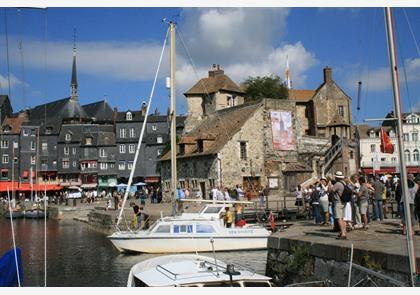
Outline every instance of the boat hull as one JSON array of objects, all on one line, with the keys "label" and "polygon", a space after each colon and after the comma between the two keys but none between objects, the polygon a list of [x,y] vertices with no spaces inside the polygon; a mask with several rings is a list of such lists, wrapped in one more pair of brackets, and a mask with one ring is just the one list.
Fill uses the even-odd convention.
[{"label": "boat hull", "polygon": [[12,211],[11,215],[10,217],[10,213],[11,212],[7,211],[4,213],[4,217],[9,219],[12,218],[12,219],[23,218],[24,216],[23,212],[19,211]]},{"label": "boat hull", "polygon": [[144,237],[134,238],[114,237],[110,236],[108,237],[116,248],[121,252],[163,253],[180,253],[203,252],[212,252],[212,247],[211,238],[214,242],[214,251],[220,251],[249,250],[266,249],[267,247],[267,236],[255,237],[206,237],[184,238],[158,238]]},{"label": "boat hull", "polygon": [[38,219],[45,218],[45,211],[43,210],[28,210],[27,212],[26,210],[24,217],[28,219]]}]

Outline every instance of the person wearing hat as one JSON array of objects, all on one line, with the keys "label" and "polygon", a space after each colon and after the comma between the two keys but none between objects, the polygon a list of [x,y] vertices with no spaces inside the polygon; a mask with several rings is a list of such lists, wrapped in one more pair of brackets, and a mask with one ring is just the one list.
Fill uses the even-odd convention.
[{"label": "person wearing hat", "polygon": [[329,191],[332,193],[333,197],[334,210],[333,212],[334,216],[338,221],[340,232],[337,238],[338,239],[347,239],[346,230],[346,225],[343,219],[344,213],[344,208],[345,204],[341,202],[341,197],[344,191],[344,182],[343,184],[344,177],[343,173],[341,171],[337,171],[334,176],[336,180],[335,184],[332,187],[331,185]]}]

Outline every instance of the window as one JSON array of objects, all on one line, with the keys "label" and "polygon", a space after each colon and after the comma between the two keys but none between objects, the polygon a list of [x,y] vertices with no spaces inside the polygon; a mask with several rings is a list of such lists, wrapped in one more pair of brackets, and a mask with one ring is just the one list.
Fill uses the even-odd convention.
[{"label": "window", "polygon": [[173,229],[173,233],[192,233],[193,231],[193,226],[191,225],[174,225]]},{"label": "window", "polygon": [[157,139],[157,143],[163,143],[163,139],[162,136],[158,136]]},{"label": "window", "polygon": [[47,151],[48,149],[48,143],[47,142],[43,142],[42,141],[41,146],[42,151]]},{"label": "window", "polygon": [[373,131],[372,129],[369,133],[369,137],[371,138],[375,138],[376,136],[374,129]]},{"label": "window", "polygon": [[121,170],[125,170],[125,161],[119,161],[118,169]]},{"label": "window", "polygon": [[4,178],[8,178],[8,170],[6,169],[2,169],[1,172],[1,178],[6,179]]},{"label": "window", "polygon": [[215,231],[213,227],[213,226],[205,224],[197,224],[196,227],[196,233],[214,233]]},{"label": "window", "polygon": [[69,155],[69,147],[64,147],[64,155]]},{"label": "window", "polygon": [[195,189],[198,187],[198,181],[196,180],[192,180],[192,188]]},{"label": "window", "polygon": [[133,144],[129,144],[129,153],[133,154],[134,152],[135,154],[135,145]]},{"label": "window", "polygon": [[0,143],[1,148],[8,148],[9,143],[8,140],[1,140],[1,145]]},{"label": "window", "polygon": [[197,141],[197,149],[199,153],[202,153],[203,151],[204,146],[203,141],[204,140],[200,139],[198,140]]},{"label": "window", "polygon": [[131,112],[127,112],[126,115],[126,120],[131,121],[132,119],[132,113]]},{"label": "window", "polygon": [[417,132],[413,132],[412,135],[412,141],[417,142],[418,140],[418,133]]},{"label": "window", "polygon": [[133,161],[128,161],[127,165],[127,169],[129,170],[132,170],[133,168]]},{"label": "window", "polygon": [[69,168],[69,161],[67,160],[63,160],[62,163],[63,168],[65,169]]},{"label": "window", "polygon": [[413,161],[417,161],[415,162],[419,161],[420,157],[419,159],[419,150],[415,149],[413,152]]},{"label": "window", "polygon": [[91,137],[86,137],[85,140],[85,145],[92,145],[93,141],[93,138]]},{"label": "window", "polygon": [[72,140],[71,139],[71,134],[69,133],[68,132],[65,136],[65,140],[68,141]]},{"label": "window", "polygon": [[352,151],[350,151],[349,156],[350,154],[350,159],[353,159],[354,157],[354,152]]},{"label": "window", "polygon": [[73,161],[72,164],[73,167],[77,167],[77,162],[75,161]]},{"label": "window", "polygon": [[72,150],[72,154],[75,155],[76,155],[77,150],[76,147],[73,147]]},{"label": "window", "polygon": [[157,149],[157,156],[160,156],[162,153],[162,149]]},{"label": "window", "polygon": [[134,138],[135,136],[135,129],[134,128],[130,128],[129,131],[129,136],[130,138]]},{"label": "window", "polygon": [[157,130],[157,126],[156,125],[152,125],[152,130],[155,131]]},{"label": "window", "polygon": [[35,155],[31,155],[31,160],[30,161],[31,165],[35,165],[36,163],[36,156]]},{"label": "window", "polygon": [[209,185],[212,189],[215,185],[215,180],[213,179],[209,179]]},{"label": "window", "polygon": [[108,163],[100,163],[100,169],[102,170],[106,170],[108,167]]},{"label": "window", "polygon": [[45,134],[51,134],[52,132],[52,127],[47,127],[45,131]]},{"label": "window", "polygon": [[408,133],[404,133],[403,136],[403,138],[404,142],[408,142],[409,140],[409,134]]},{"label": "window", "polygon": [[339,105],[338,108],[338,113],[340,116],[344,116],[344,106],[343,105]]},{"label": "window", "polygon": [[375,152],[376,150],[376,145],[375,144],[371,144],[370,147],[371,152]]},{"label": "window", "polygon": [[391,160],[392,163],[396,163],[396,157],[392,157]]},{"label": "window", "polygon": [[381,162],[385,162],[386,160],[386,158],[381,158]]},{"label": "window", "polygon": [[185,180],[180,180],[179,183],[180,186],[183,190],[185,187]]},{"label": "window", "polygon": [[107,156],[104,148],[100,148],[99,152],[99,156],[102,157],[106,157]]},{"label": "window", "polygon": [[390,130],[389,133],[389,137],[395,137],[395,132],[392,130]]},{"label": "window", "polygon": [[247,158],[247,143],[245,142],[240,142],[240,159],[242,160],[246,160]]},{"label": "window", "polygon": [[170,225],[161,225],[156,229],[155,233],[170,233]]},{"label": "window", "polygon": [[9,162],[9,156],[6,154],[5,153],[2,157],[2,163],[4,164],[8,164]]},{"label": "window", "polygon": [[30,144],[30,149],[34,151],[36,148],[36,146],[35,141],[31,141]]},{"label": "window", "polygon": [[405,150],[404,153],[405,159],[408,163],[409,162],[411,161],[410,152],[409,150]]},{"label": "window", "polygon": [[120,154],[126,153],[126,148],[125,144],[120,144],[119,146],[119,150]]},{"label": "window", "polygon": [[120,138],[126,138],[126,129],[124,128],[120,128],[119,131]]},{"label": "window", "polygon": [[28,136],[29,134],[28,130],[26,129],[22,129],[23,135],[24,136]]}]

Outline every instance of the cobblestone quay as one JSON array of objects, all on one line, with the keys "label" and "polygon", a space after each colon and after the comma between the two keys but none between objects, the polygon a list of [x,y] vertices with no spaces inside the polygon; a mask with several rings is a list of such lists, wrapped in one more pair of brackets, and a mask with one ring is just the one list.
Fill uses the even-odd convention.
[{"label": "cobblestone quay", "polygon": [[[350,285],[353,286],[361,281],[368,286],[373,286],[371,279],[380,286],[396,286],[396,282],[384,279],[376,279],[373,275],[360,270],[359,265],[383,274],[409,285],[409,263],[407,253],[406,237],[402,235],[398,219],[388,219],[381,223],[372,223],[367,231],[355,230],[348,232],[348,240],[336,240],[337,233],[333,232],[331,228],[312,224],[308,221],[299,221],[285,231],[275,233],[268,238],[268,250],[266,270],[266,275],[272,277],[276,285],[283,286],[297,283],[321,281],[325,284],[347,287],[349,274],[351,246],[353,243],[353,263],[358,265],[353,265]],[[416,235],[414,242],[416,251],[417,265],[420,265],[420,236]]]}]

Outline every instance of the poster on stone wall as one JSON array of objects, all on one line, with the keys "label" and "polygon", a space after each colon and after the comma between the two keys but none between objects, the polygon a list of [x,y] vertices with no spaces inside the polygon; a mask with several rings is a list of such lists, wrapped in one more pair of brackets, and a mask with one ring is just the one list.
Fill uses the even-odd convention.
[{"label": "poster on stone wall", "polygon": [[271,123],[272,127],[273,141],[273,148],[276,150],[295,150],[296,143],[293,131],[292,116],[291,112],[278,111],[274,112],[270,112]]}]

